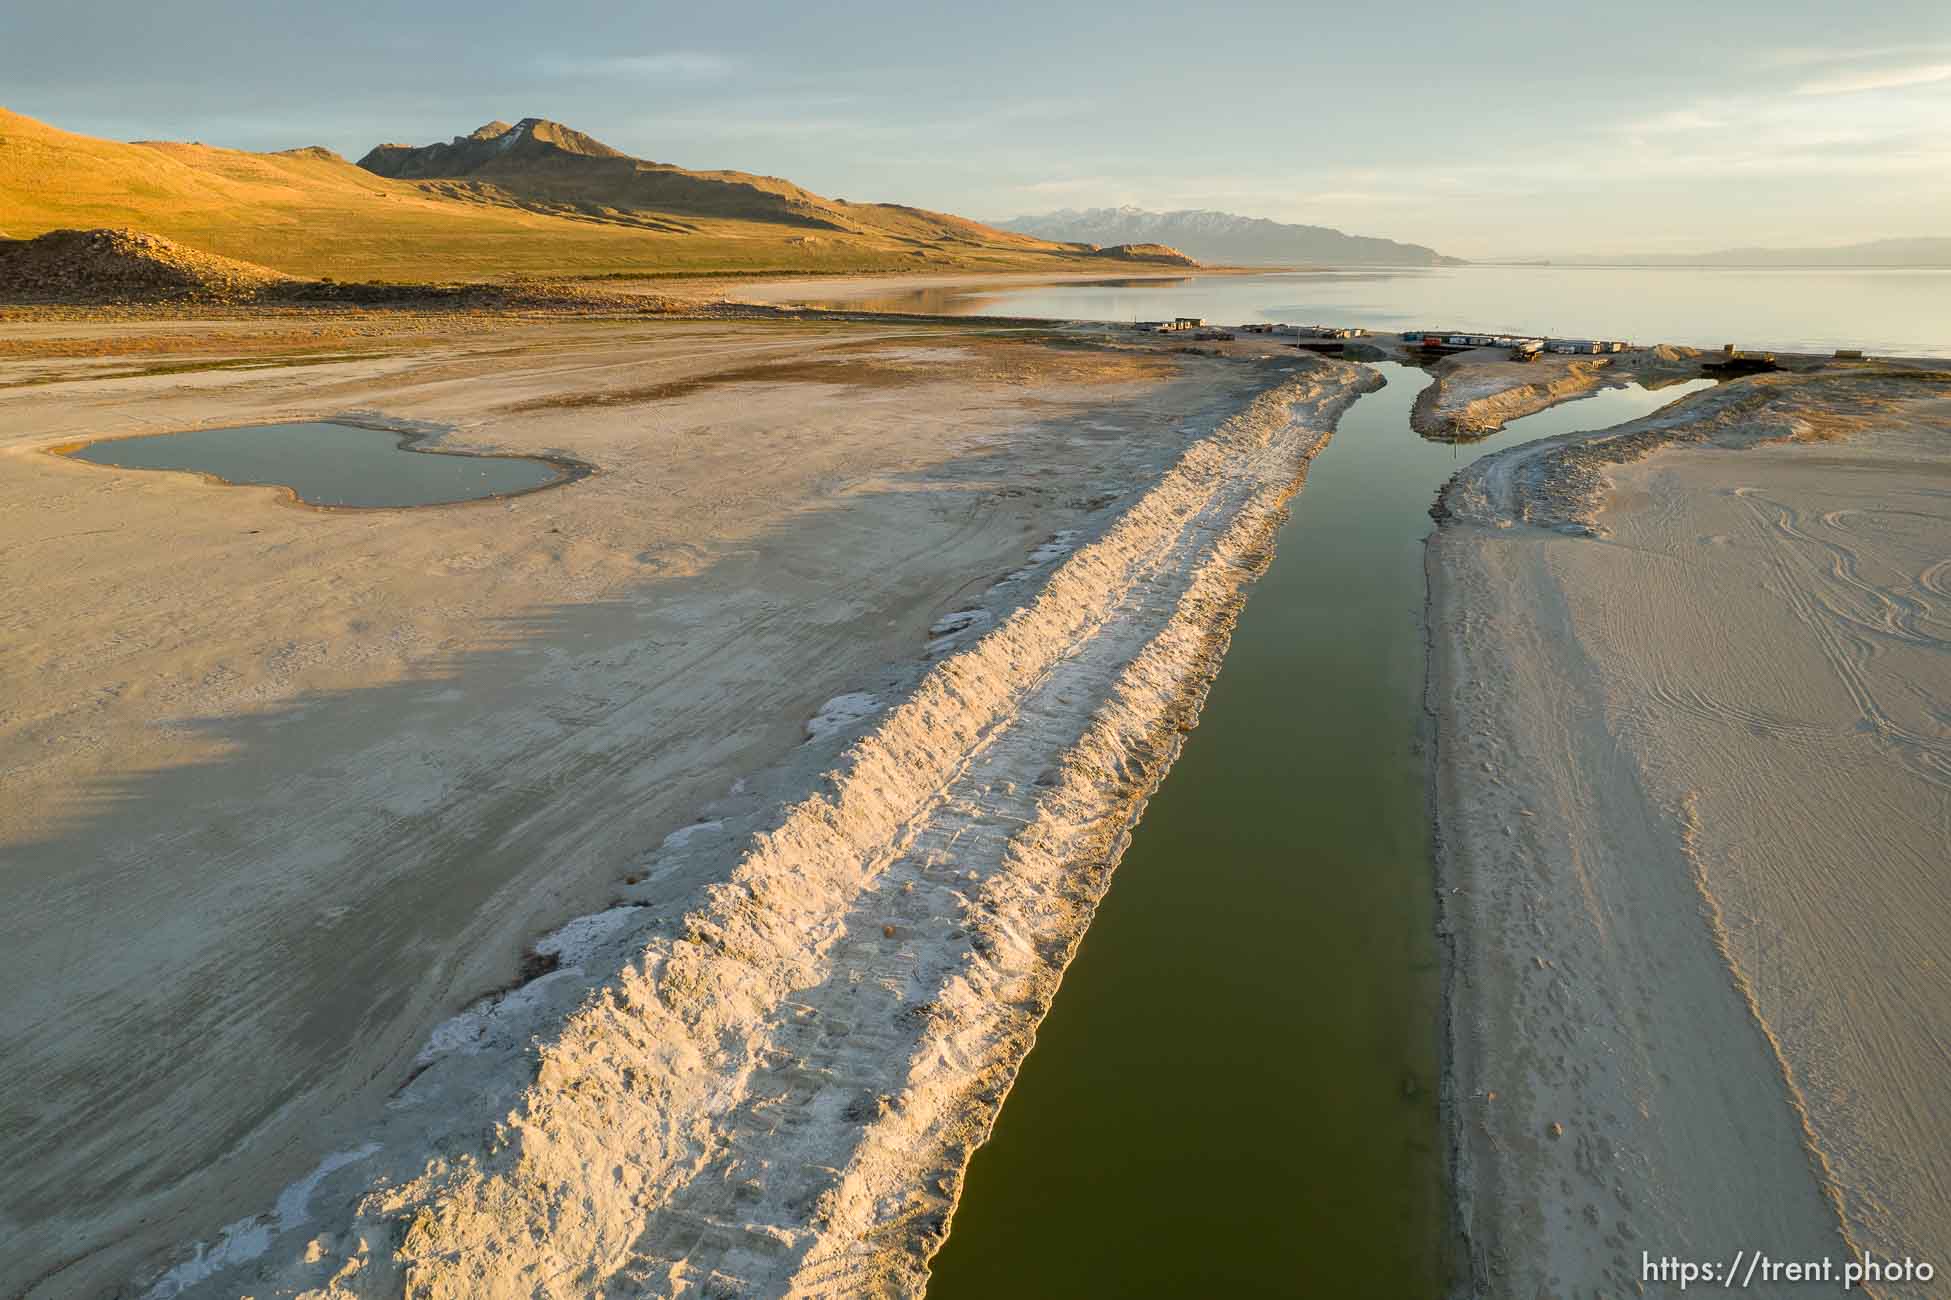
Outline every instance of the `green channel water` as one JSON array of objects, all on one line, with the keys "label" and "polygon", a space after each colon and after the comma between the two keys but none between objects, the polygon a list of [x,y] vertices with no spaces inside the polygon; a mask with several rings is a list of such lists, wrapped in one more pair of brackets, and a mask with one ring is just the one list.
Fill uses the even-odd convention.
[{"label": "green channel water", "polygon": [[123,468],[190,471],[214,476],[230,484],[286,486],[303,502],[320,506],[373,508],[439,505],[523,493],[575,478],[577,467],[534,458],[420,451],[411,448],[412,435],[329,422],[305,422],[212,429],[103,440],[65,453],[74,459]]},{"label": "green channel water", "polygon": [[1196,730],[1148,809],[987,1144],[976,1153],[948,1241],[934,1262],[929,1300],[991,1300],[995,1297],[1334,1296],[1438,1297],[1446,1286],[1444,1167],[1437,1109],[1440,991],[1425,783],[1423,545],[1435,492],[1460,465],[1511,442],[1634,419],[1699,386],[1613,390],[1519,421],[1495,437],[1466,447],[1423,440],[1409,430],[1409,411],[1427,376],[1414,368],[1382,363],[1388,386],[1357,401],[1308,473],[1269,570],[1253,589]]}]

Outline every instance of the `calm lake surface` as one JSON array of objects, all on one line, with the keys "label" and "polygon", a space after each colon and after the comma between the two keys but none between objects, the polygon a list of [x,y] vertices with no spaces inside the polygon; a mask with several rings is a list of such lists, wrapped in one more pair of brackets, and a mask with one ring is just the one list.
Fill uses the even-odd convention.
[{"label": "calm lake surface", "polygon": [[1408,428],[1409,409],[1428,377],[1413,368],[1383,363],[1389,386],[1356,402],[1312,467],[1267,573],[1254,587],[1198,726],[1146,813],[989,1140],[977,1153],[947,1244],[935,1261],[929,1300],[990,1300],[994,1297],[1375,1296],[1437,1298],[1446,1287],[1446,1194],[1437,1095],[1442,1040],[1425,775],[1423,542],[1436,489],[1462,464],[1511,443],[1633,419],[1708,384],[1610,391],[1535,415],[1470,447],[1424,441]]},{"label": "calm lake surface", "polygon": [[524,492],[569,480],[569,472],[549,462],[535,459],[413,451],[404,445],[409,439],[400,433],[325,422],[306,422],[213,429],[106,440],[67,453],[74,459],[124,468],[192,471],[213,475],[233,484],[288,486],[309,505],[352,507],[401,507],[445,504]]},{"label": "calm lake surface", "polygon": [[1823,352],[1852,347],[1883,355],[1951,357],[1951,269],[1885,270],[1706,268],[1602,268],[1471,266],[1452,268],[1364,268],[1238,276],[1192,276],[1170,281],[1116,281],[1016,287],[999,293],[924,289],[863,299],[828,299],[817,305],[908,311],[1122,321],[1192,315],[1228,324],[1263,320],[1360,326],[1376,330],[1428,328],[1524,332],[1718,348],[1729,341],[1746,348]]}]

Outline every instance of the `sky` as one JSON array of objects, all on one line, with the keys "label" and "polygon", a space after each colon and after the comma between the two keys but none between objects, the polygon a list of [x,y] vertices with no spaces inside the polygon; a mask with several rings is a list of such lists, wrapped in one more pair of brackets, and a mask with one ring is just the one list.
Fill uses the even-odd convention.
[{"label": "sky", "polygon": [[291,3],[287,0],[5,0],[0,5],[0,104],[65,129],[119,139],[169,138],[255,150],[322,144],[355,159],[376,143],[445,140],[495,118],[552,117],[642,158],[782,176],[830,197],[901,202],[992,220],[1068,207],[1210,208],[1422,243],[1461,257],[1704,251],[1737,246],[1822,246],[1886,237],[1951,236],[1951,5],[1942,0],[1807,4],[1760,0],[1473,3],[1051,3],[630,3],[602,0]]}]

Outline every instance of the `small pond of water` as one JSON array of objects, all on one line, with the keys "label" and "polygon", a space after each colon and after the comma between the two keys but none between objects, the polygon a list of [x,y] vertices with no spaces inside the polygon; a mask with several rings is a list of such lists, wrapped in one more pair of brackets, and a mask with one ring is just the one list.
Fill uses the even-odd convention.
[{"label": "small pond of water", "polygon": [[384,508],[439,505],[524,493],[570,481],[581,471],[571,463],[516,456],[485,456],[414,448],[415,435],[329,422],[304,422],[221,428],[103,440],[64,453],[73,459],[120,468],[189,471],[209,475],[230,484],[284,486],[306,504],[328,507]]}]

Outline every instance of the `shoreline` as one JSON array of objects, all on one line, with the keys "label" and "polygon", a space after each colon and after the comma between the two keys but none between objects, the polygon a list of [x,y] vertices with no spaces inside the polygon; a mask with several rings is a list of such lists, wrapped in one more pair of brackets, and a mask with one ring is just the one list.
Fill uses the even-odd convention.
[{"label": "shoreline", "polygon": [[[1714,713],[1676,712],[1685,681],[1647,695],[1645,655],[1670,655],[1704,677],[1713,663],[1672,646],[1658,616],[1639,611],[1607,636],[1604,612],[1624,599],[1678,603],[1704,620],[1730,580],[1746,605],[1720,657],[1732,664],[1761,651],[1738,630],[1773,604],[1768,585],[1712,576],[1742,554],[1717,533],[1689,566],[1655,565],[1645,552],[1686,549],[1694,523],[1670,521],[1662,496],[1714,464],[1741,480],[1767,472],[1785,483],[1832,484],[1811,457],[1858,465],[1850,444],[1890,421],[1909,428],[1951,390],[1951,377],[1924,368],[1870,365],[1740,380],[1628,425],[1524,443],[1468,466],[1443,491],[1428,549],[1426,705],[1437,731],[1430,790],[1444,969],[1444,1112],[1451,1168],[1459,1297],[1640,1285],[1639,1252],[1726,1261],[1739,1246],[1784,1258],[1931,1257],[1931,1192],[1887,1157],[1936,1140],[1879,1094],[1909,1095],[1919,1049],[1898,1038],[1846,1047],[1809,1019],[1851,979],[1834,965],[1819,977],[1824,943],[1785,941],[1804,895],[1821,899],[1827,874],[1798,862],[1799,844],[1729,823],[1741,806],[1798,824],[1798,804],[1843,816],[1806,778],[1771,794],[1781,742],[1747,712],[1719,766],[1693,771],[1723,725]],[[1843,858],[1914,860],[1929,832],[1879,828]],[[1849,1081],[1849,1105],[1809,1093],[1812,1078]],[[1690,510],[1724,510],[1740,496],[1701,487]],[[1885,789],[1892,776],[1872,761],[1857,790]],[[1919,903],[1918,928],[1946,923]],[[1788,624],[1768,634],[1785,643],[1805,631]],[[1770,866],[1735,869],[1750,854]]]},{"label": "shoreline", "polygon": [[[1362,367],[1265,350],[1223,363],[1107,335],[1091,366],[1208,368],[1191,409],[1150,417],[1187,439],[1128,454],[1121,494],[1071,466],[1075,529],[1045,503],[1030,518],[1048,539],[983,594],[972,571],[889,621],[917,634],[813,713],[801,748],[735,775],[732,799],[680,794],[694,821],[652,787],[661,846],[631,861],[621,888],[530,882],[524,907],[564,921],[528,945],[524,973],[460,1007],[431,1038],[392,1044],[376,1069],[406,1078],[308,1174],[176,1260],[146,1293],[216,1293],[269,1284],[382,1296],[404,1285],[494,1294],[591,1267],[593,1288],[667,1278],[670,1284],[917,1294],[987,1134],[1135,825],[1196,720],[1247,591],[1312,457],[1362,388]],[[1786,945],[1782,887],[1740,866],[1726,808],[1673,776],[1688,760],[1666,735],[1687,719],[1666,696],[1635,696],[1648,669],[1596,635],[1593,596],[1680,558],[1703,572],[1726,562],[1677,555],[1694,525],[1651,527],[1689,477],[1680,465],[1788,474],[1781,447],[1838,458],[1836,473],[1885,473],[1890,420],[1927,424],[1951,403],[1951,377],[1928,362],[1794,360],[1793,369],[1724,384],[1639,421],[1540,439],[1485,457],[1457,474],[1423,550],[1429,832],[1443,958],[1441,1097],[1461,1295],[1588,1282],[1627,1288],[1643,1242],[1712,1254],[1721,1237],[1838,1258],[1918,1244],[1892,1205],[1917,1204],[1916,1174],[1893,1165],[1892,1115],[1850,1058],[1810,1060],[1810,989],[1849,986],[1833,971],[1771,984],[1808,944]],[[876,403],[877,386],[940,382],[1012,348],[1051,368],[1075,348],[1042,347],[965,317],[960,330],[846,328],[741,334],[749,325],[684,326],[685,335],[746,356],[644,387],[622,349],[596,389],[511,389],[464,419],[385,417],[384,428],[446,429],[460,454],[577,459],[608,503],[615,466],[573,444],[492,433],[516,415],[546,423],[558,410],[627,434],[651,398],[681,401],[718,382],[776,387],[735,389],[698,407],[709,429],[752,395],[793,383],[856,385],[830,417],[903,419],[898,403]],[[1445,363],[1412,423],[1444,426],[1461,439],[1611,384],[1694,368],[1684,350],[1650,349],[1615,366],[1571,360],[1559,374],[1478,360]],[[265,372],[162,369],[0,393],[54,411],[71,399],[115,410],[144,390],[246,394]],[[456,354],[371,353],[322,363],[329,386],[406,374],[460,375]],[[1089,401],[1040,423],[1075,445],[1110,445]],[[1849,1077],[1884,1129],[1854,1128],[1845,1107],[1807,1078]],[[381,419],[273,396],[265,418]],[[144,499],[231,492],[243,503],[281,489],[218,488],[202,480]],[[1802,745],[1807,723],[1774,733],[1775,712],[1748,710],[1741,725]],[[605,654],[646,635],[627,623],[591,624]],[[0,451],[0,467],[27,467],[51,434]],[[1258,355],[1259,388],[1219,372]],[[1920,571],[1921,599],[1943,594],[1941,566]]]},{"label": "shoreline", "polygon": [[[24,1234],[11,1281],[35,1296],[149,1278],[146,1294],[221,1294],[288,1266],[321,1287],[323,1263],[370,1272],[357,1237],[340,1235],[358,1189],[425,1180],[430,1218],[371,1208],[385,1222],[371,1249],[484,1230],[514,1201],[477,1214],[461,1204],[464,1165],[492,1203],[511,1184],[485,1179],[494,1159],[512,1159],[505,1117],[539,1079],[533,1032],[623,1005],[642,984],[607,977],[666,944],[657,979],[716,986],[723,1006],[667,1006],[676,1058],[625,1078],[695,1093],[662,1137],[624,1140],[617,1149],[724,1152],[708,1137],[779,1113],[751,1090],[829,1077],[791,1062],[835,1050],[885,1072],[885,1033],[936,1033],[913,981],[954,979],[969,1012],[929,1041],[1011,1062],[1052,992],[1105,864],[1189,723],[1241,585],[1257,563],[1248,515],[1266,524],[1364,372],[1333,361],[1186,355],[1160,348],[1044,348],[993,333],[829,328],[781,335],[737,325],[662,325],[642,337],[519,324],[410,351],[242,372],[158,367],[154,375],[30,385],[10,394],[22,433],[0,455],[6,491],[38,493],[61,507],[34,519],[29,545],[91,539],[25,620],[52,631],[62,592],[151,536],[171,538],[165,585],[139,563],[90,599],[102,618],[139,595],[144,607],[224,616],[186,645],[252,664],[258,638],[338,623],[342,587],[359,622],[322,645],[343,645],[357,663],[269,657],[276,676],[125,698],[118,716],[221,720],[228,750],[193,749],[198,733],[148,727],[151,749],[100,751],[155,772],[98,812],[0,805],[28,863],[64,891],[95,840],[153,855],[153,885],[109,896],[104,934],[142,917],[188,923],[145,897],[176,870],[148,801],[208,807],[212,790],[254,814],[205,865],[205,891],[246,868],[282,882],[277,897],[231,894],[231,906],[168,948],[119,945],[114,962],[90,963],[67,990],[20,985],[37,1003],[114,995],[126,969],[196,961],[200,950],[290,930],[221,976],[263,993],[240,1023],[219,1025],[195,1055],[233,1100],[211,1108],[187,1092],[171,1112],[250,1126],[239,1136],[183,1125],[141,1150],[171,1181],[137,1199],[88,1182],[48,1202],[23,1189],[1,1210]],[[528,494],[497,511],[292,511],[274,490],[71,464],[35,453],[79,435],[301,417],[441,425],[456,447],[572,455],[604,468],[572,494]],[[805,1038],[800,1049],[741,1057],[745,1104],[706,1080],[730,1016],[772,980],[844,960],[816,982],[834,1035],[794,1012],[765,1032]],[[1014,1064],[955,1095],[946,1076],[917,1076],[934,1146],[929,1174],[955,1181]],[[234,1050],[274,1063],[286,1048],[253,1037],[304,1023],[284,1010],[325,1006],[373,1018],[359,1038],[292,1062],[260,1119],[250,1073],[221,1068]],[[138,1017],[98,1046],[88,1018],[10,1017],[25,1079],[84,1064],[98,1048],[140,1059]],[[26,642],[60,680],[10,746],[81,708],[90,683],[132,669],[108,659],[85,621],[60,640]],[[807,1227],[822,1197],[779,1187],[778,1230],[808,1250],[839,1241],[838,1265],[918,1277],[935,1237],[912,1223],[897,1254],[854,1258],[842,1236]],[[889,1123],[892,1075],[870,1095],[851,1084],[803,1111],[809,1142]],[[776,861],[814,844],[855,845],[870,868],[732,877],[748,833]],[[310,767],[354,775],[332,800],[331,860],[292,858],[279,826],[317,818]],[[782,621],[768,609],[820,611],[791,556],[819,554],[862,608],[839,624]],[[588,1096],[550,1073],[529,1154],[581,1141],[552,1122]],[[89,758],[71,746],[9,750],[23,795]],[[900,726],[901,759],[851,759],[853,779],[832,770],[834,756],[863,726]],[[696,1209],[750,1182],[673,1184],[663,1222],[741,1222]],[[733,958],[695,939],[776,940],[768,972],[711,973]],[[340,587],[278,580],[315,550],[366,575]],[[820,662],[750,697],[768,655],[816,645]],[[501,838],[457,857],[442,848],[443,822],[456,816]],[[124,990],[137,1017],[182,985],[167,971]],[[752,931],[753,879],[797,919]],[[824,948],[792,956],[808,907],[828,907]],[[519,616],[518,634],[482,651],[467,650],[497,610]],[[26,1151],[54,1139],[61,1109],[24,1116]],[[699,535],[690,524],[736,502],[743,531]],[[853,999],[889,998],[892,1029],[859,1023]],[[829,811],[845,789],[866,830],[837,831]],[[820,434],[812,453],[771,435],[787,422]],[[950,703],[1003,711],[956,731]],[[991,874],[975,883],[945,871],[951,851]],[[1047,861],[1065,843],[1092,862],[1072,873]],[[137,621],[138,654],[177,653]],[[425,671],[408,648],[461,645]],[[1057,807],[1039,845],[1024,839],[1038,808]],[[917,770],[939,770],[936,794],[908,788]],[[30,1155],[30,1168],[62,1178],[62,1158]],[[895,1177],[882,1158],[863,1160],[861,1178]],[[143,1122],[148,1094],[120,1103],[132,1123]],[[779,1236],[738,1232],[733,1254]],[[561,611],[532,617],[532,587]]]},{"label": "shoreline", "polygon": [[1472,442],[1497,432],[1510,422],[1603,389],[1633,384],[1652,387],[1699,376],[1700,353],[1693,349],[1661,345],[1598,358],[1544,356],[1522,363],[1506,360],[1500,350],[1459,354],[1424,366],[1435,379],[1420,396],[1410,419],[1416,433],[1434,440]]},{"label": "shoreline", "polygon": [[[1360,371],[1321,363],[1266,394],[1204,441],[1100,540],[1071,556],[1035,600],[967,650],[946,659],[852,753],[828,794],[798,806],[756,845],[708,907],[624,958],[618,981],[574,1017],[550,1046],[500,1139],[472,1158],[368,1197],[340,1242],[371,1241],[392,1222],[410,1222],[398,1256],[314,1249],[281,1271],[281,1286],[315,1286],[337,1272],[352,1295],[430,1284],[492,1295],[537,1270],[586,1277],[666,1274],[769,1292],[814,1286],[917,1294],[944,1233],[969,1155],[987,1131],[1109,878],[1133,819],[1179,749],[1282,510],[1340,408],[1358,396]],[[888,1015],[921,1031],[914,1045],[868,1059],[820,1048],[794,1022],[854,1004],[864,983],[838,972],[849,959],[888,973],[887,953],[915,928],[922,984],[887,1004]],[[882,1079],[887,1090],[836,1117],[806,1098],[755,1129],[734,1094],[759,1092],[783,1051],[792,1076],[830,1069]],[[707,1206],[767,1167],[813,1159],[841,1174],[808,1203],[808,1187],[751,1189],[732,1240],[663,1258],[675,1223],[718,1218]],[[638,1195],[616,1201],[574,1153],[595,1148],[644,1166]],[[631,1094],[631,1043],[679,1067],[660,1098]],[[522,1183],[545,1169],[575,1188],[573,1206],[523,1211]],[[945,863],[929,843],[1014,827],[988,850]],[[974,779],[996,803],[956,812],[955,788]],[[649,1135],[678,1133],[695,1155],[656,1151]],[[724,1133],[731,1154],[713,1162],[710,1132]],[[900,903],[942,890],[960,904]],[[721,1064],[710,1043],[746,1042]],[[539,1213],[547,1240],[529,1243]],[[1124,663],[1108,685],[1097,675]]]},{"label": "shoreline", "polygon": [[[741,836],[811,789],[869,717],[829,706],[842,697],[901,698],[933,663],[1009,616],[1074,546],[1099,535],[1197,438],[1279,375],[1257,363],[1118,349],[1043,348],[982,332],[688,325],[626,331],[521,323],[327,365],[180,372],[23,387],[6,394],[14,432],[0,452],[8,553],[22,574],[0,752],[15,921],[0,1026],[20,1084],[3,1105],[28,1177],[0,1200],[15,1245],[0,1270],[7,1293],[90,1294],[171,1262],[154,1251],[242,1224],[381,1122],[413,1144],[470,1095],[493,1108],[498,1079],[455,1062],[419,1073],[409,1107],[392,1095],[437,1026],[551,963],[554,977],[519,984],[530,1010],[566,1016],[591,933],[545,938],[566,920],[630,902],[673,922],[728,873]],[[570,492],[529,494],[482,510],[293,511],[274,490],[70,463],[38,452],[79,435],[383,413],[466,449],[567,453],[605,468]],[[309,1204],[324,1209],[366,1165],[332,1171]],[[522,1072],[521,1046],[472,1037]],[[77,368],[53,359],[20,377]]]}]

